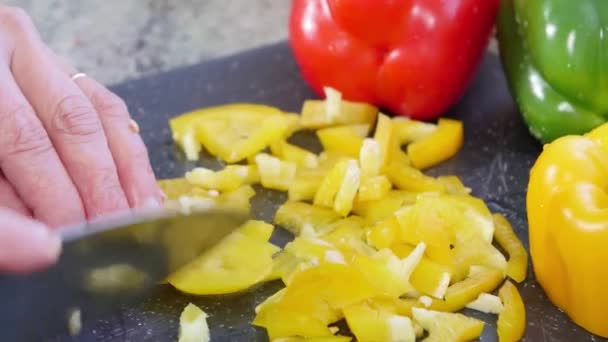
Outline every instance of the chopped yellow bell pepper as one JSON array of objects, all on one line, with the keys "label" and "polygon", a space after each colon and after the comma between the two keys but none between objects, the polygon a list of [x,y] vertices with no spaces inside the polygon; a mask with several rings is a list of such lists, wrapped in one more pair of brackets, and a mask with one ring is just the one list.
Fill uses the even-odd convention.
[{"label": "chopped yellow bell pepper", "polygon": [[308,100],[304,102],[301,112],[301,119],[300,124],[303,128],[310,129],[316,129],[338,125],[357,124],[363,123],[372,126],[375,122],[378,114],[378,110],[375,106],[365,103],[342,100],[340,94],[330,90],[326,100]]},{"label": "chopped yellow bell pepper", "polygon": [[383,176],[365,177],[363,178],[359,187],[357,198],[358,201],[362,201],[377,200],[382,198],[391,190],[392,186],[390,182],[387,177],[382,175]]},{"label": "chopped yellow bell pepper", "polygon": [[366,240],[368,244],[378,249],[388,248],[394,244],[399,238],[400,230],[399,224],[397,220],[394,216],[392,216],[382,221],[378,222],[374,225],[366,230]]},{"label": "chopped yellow bell pepper", "polygon": [[382,150],[380,145],[377,140],[369,138],[364,138],[359,154],[359,160],[362,171],[363,176],[368,177],[372,177],[377,176],[380,172],[383,166],[383,161]]},{"label": "chopped yellow bell pepper", "polygon": [[345,336],[329,336],[325,337],[292,337],[280,338],[272,340],[271,342],[351,342],[352,338]]},{"label": "chopped yellow bell pepper", "polygon": [[322,235],[333,229],[332,224],[340,219],[340,216],[332,210],[326,208],[314,206],[303,202],[294,202],[288,201],[281,206],[275,214],[274,223],[293,233],[295,235],[299,235],[302,230],[307,226],[313,229],[318,235]]},{"label": "chopped yellow bell pepper", "polygon": [[356,200],[353,206],[353,212],[358,215],[366,219],[368,222],[372,224],[391,217],[399,209],[404,206],[413,204],[416,200],[417,194],[405,191],[397,190],[390,190],[386,196],[378,200],[366,201],[362,201]]},{"label": "chopped yellow bell pepper", "polygon": [[456,313],[450,313],[428,310],[420,308],[413,308],[412,313],[414,320],[424,328],[428,333],[428,337],[423,341],[430,342],[461,341],[467,341],[475,339],[481,335],[485,322]]},{"label": "chopped yellow bell pepper", "polygon": [[356,160],[352,159],[344,159],[335,165],[333,169],[325,176],[314,198],[314,205],[332,208],[340,215],[345,216],[351,211],[356,194],[360,184],[360,169]]},{"label": "chopped yellow bell pepper", "polygon": [[471,266],[476,265],[485,266],[499,271],[503,274],[505,274],[507,269],[507,262],[503,254],[491,244],[478,238],[474,238],[465,243],[457,244],[451,251],[451,273],[455,282],[465,278]]},{"label": "chopped yellow bell pepper", "polygon": [[462,146],[463,142],[463,126],[461,121],[444,118],[440,118],[438,122],[437,130],[430,135],[418,141],[409,144],[407,149],[409,158],[413,166],[419,169],[424,169],[440,163],[454,156]]},{"label": "chopped yellow bell pepper", "polygon": [[210,338],[209,328],[206,320],[208,316],[205,312],[195,305],[190,302],[183,310],[180,316],[180,324],[178,342],[208,342]]},{"label": "chopped yellow bell pepper", "polygon": [[[243,232],[239,230],[233,233],[208,252],[168,277],[168,282],[182,292],[199,295],[223,294],[236,292],[244,290],[263,280],[272,270],[272,256],[281,249],[260,238],[268,235],[268,227],[262,224],[245,224]],[[252,255],[249,251],[257,251]],[[256,229],[260,231],[254,233]]]},{"label": "chopped yellow bell pepper", "polygon": [[608,196],[606,192],[608,188],[608,125],[604,124],[585,136],[568,136],[560,138],[546,145],[531,170],[527,196],[527,208],[531,259],[537,279],[553,303],[566,312],[572,320],[591,332],[603,337],[608,337],[608,326],[604,317],[608,317],[608,293],[606,289],[608,282],[608,269],[601,266],[608,262],[608,210]]},{"label": "chopped yellow bell pepper", "polygon": [[526,311],[521,297],[516,287],[511,282],[507,280],[498,293],[501,300],[504,306],[498,317],[497,324],[497,330],[499,342],[505,342],[518,341],[523,337],[525,330]]},{"label": "chopped yellow bell pepper", "polygon": [[425,175],[421,171],[403,163],[392,162],[387,166],[386,174],[393,185],[402,190],[417,192],[446,192],[446,185],[435,178]]},{"label": "chopped yellow bell pepper", "polygon": [[184,178],[175,178],[171,179],[163,179],[158,181],[159,186],[165,195],[167,200],[176,200],[182,196],[191,194],[191,192],[193,185]]},{"label": "chopped yellow bell pepper", "polygon": [[440,176],[436,178],[439,182],[444,184],[447,193],[455,195],[468,195],[472,192],[471,188],[466,187],[462,182],[457,176],[450,175],[448,176]]},{"label": "chopped yellow bell pepper", "polygon": [[517,282],[521,282],[526,279],[527,275],[528,259],[528,254],[523,245],[514,232],[512,227],[505,217],[500,214],[494,214],[495,238],[500,247],[504,249],[509,256],[506,273],[509,277]]},{"label": "chopped yellow bell pepper", "polygon": [[490,292],[497,288],[504,278],[503,273],[498,270],[493,269],[482,266],[472,266],[466,279],[455,283],[449,286],[444,296],[444,301],[433,301],[431,308],[435,310],[452,312],[461,310],[469,303],[474,300],[482,293]]},{"label": "chopped yellow bell pepper", "polygon": [[272,154],[282,160],[295,163],[298,167],[313,168],[318,167],[319,163],[317,155],[307,150],[295,145],[291,144],[284,140],[279,140],[275,142],[270,144],[270,149]]},{"label": "chopped yellow bell pepper", "polygon": [[378,142],[380,148],[381,158],[381,167],[383,168],[389,163],[389,159],[393,140],[395,139],[393,131],[393,121],[387,116],[383,114],[378,115],[378,120],[374,136],[374,140]]},{"label": "chopped yellow bell pepper", "polygon": [[316,133],[325,151],[336,153],[353,158],[358,158],[365,137],[367,136],[369,129],[368,125],[362,124],[364,125],[355,125],[331,127],[319,130]]},{"label": "chopped yellow bell pepper", "polygon": [[433,134],[438,127],[434,124],[428,123],[404,117],[394,117],[392,120],[394,133],[399,145],[403,145],[422,140]]},{"label": "chopped yellow bell pepper", "polygon": [[265,328],[267,332],[269,339],[272,340],[284,337],[294,336],[313,337],[331,336],[333,335],[325,323],[315,318],[302,313],[291,311],[287,311],[282,308],[279,303],[266,305],[261,309],[252,323],[253,325]]},{"label": "chopped yellow bell pepper", "polygon": [[255,158],[256,164],[260,174],[261,183],[265,188],[283,191],[287,191],[295,179],[297,167],[295,163],[283,161],[270,155],[264,153],[260,153]]},{"label": "chopped yellow bell pepper", "polygon": [[256,165],[229,165],[219,171],[215,171],[202,167],[198,167],[186,173],[185,177],[188,182],[194,185],[208,189],[212,189],[220,191],[232,191],[244,185],[257,183],[261,180]]},{"label": "chopped yellow bell pepper", "polygon": [[397,315],[393,313],[375,308],[365,302],[361,302],[344,308],[344,315],[348,326],[359,342],[360,341],[393,342],[395,341],[406,342],[415,342],[416,337],[414,329],[411,321],[408,317]]}]

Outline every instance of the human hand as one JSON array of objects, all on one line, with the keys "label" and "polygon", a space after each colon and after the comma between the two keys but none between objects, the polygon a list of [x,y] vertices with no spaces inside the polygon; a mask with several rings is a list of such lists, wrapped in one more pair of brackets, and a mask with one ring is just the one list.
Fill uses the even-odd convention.
[{"label": "human hand", "polygon": [[11,238],[15,244],[12,248],[22,247],[15,257],[31,249],[25,237],[32,233],[18,230],[35,229],[36,223],[29,221],[28,216],[50,227],[56,227],[131,208],[160,206],[162,197],[149,162],[147,151],[135,124],[131,120],[126,106],[121,99],[93,79],[86,77],[73,77],[77,72],[52,52],[42,41],[30,18],[22,10],[0,5],[0,208],[9,208],[14,211],[0,210],[0,268],[8,266],[2,262],[3,244]]}]

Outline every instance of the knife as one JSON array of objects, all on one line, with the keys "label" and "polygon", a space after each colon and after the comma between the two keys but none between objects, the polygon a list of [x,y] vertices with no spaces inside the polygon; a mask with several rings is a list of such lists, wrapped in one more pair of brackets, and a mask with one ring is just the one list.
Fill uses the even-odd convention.
[{"label": "knife", "polygon": [[184,214],[174,210],[131,212],[98,219],[60,230],[63,241],[63,250],[58,262],[48,270],[28,275],[0,275],[0,294],[3,298],[0,304],[12,306],[12,314],[0,318],[0,341],[43,341],[59,335],[67,335],[69,317],[76,312],[85,320],[99,319],[121,306],[142,300],[170,274],[206,252],[249,219],[248,213],[244,211],[224,209],[206,209]]}]

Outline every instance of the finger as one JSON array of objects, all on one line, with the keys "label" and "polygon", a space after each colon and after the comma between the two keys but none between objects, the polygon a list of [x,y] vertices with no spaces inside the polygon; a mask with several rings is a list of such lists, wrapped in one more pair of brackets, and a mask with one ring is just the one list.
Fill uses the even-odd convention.
[{"label": "finger", "polygon": [[13,186],[20,197],[31,210],[34,217],[52,226],[58,226],[81,221],[84,217],[84,211],[77,191],[54,149],[45,130],[29,104],[14,81],[6,63],[0,58],[0,79],[4,81],[0,86],[0,166],[6,178]]},{"label": "finger", "polygon": [[81,197],[87,217],[91,218],[111,212],[128,209],[128,203],[120,183],[116,167],[113,160],[103,128],[97,113],[88,99],[70,77],[60,70],[31,23],[21,23],[17,36],[11,65],[15,80],[36,111]]},{"label": "finger", "polygon": [[38,270],[48,266],[56,262],[61,250],[61,241],[59,237],[51,232],[49,228],[38,222],[20,215],[7,209],[0,208],[0,269],[4,271],[15,272],[28,272]]},{"label": "finger", "polygon": [[[147,150],[139,134],[139,126],[130,117],[126,104],[121,99],[95,80],[88,77],[82,77],[74,81],[87,96],[99,114],[109,145],[112,154],[117,167],[121,184],[131,207],[135,208],[142,207],[160,206],[162,199],[161,192],[150,164]],[[68,74],[74,74],[73,68],[65,68]]]},{"label": "finger", "polygon": [[27,207],[11,185],[0,172],[0,208],[6,208],[14,211],[24,216],[30,217],[31,213]]}]

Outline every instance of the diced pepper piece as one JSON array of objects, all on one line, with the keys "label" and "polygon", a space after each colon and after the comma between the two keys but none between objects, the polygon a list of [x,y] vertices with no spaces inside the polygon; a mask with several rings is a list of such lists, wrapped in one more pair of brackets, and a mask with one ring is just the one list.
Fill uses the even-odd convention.
[{"label": "diced pepper piece", "polygon": [[495,238],[501,248],[505,250],[509,257],[506,271],[508,276],[517,282],[521,282],[526,279],[527,275],[528,259],[528,255],[522,243],[514,232],[512,226],[504,216],[500,214],[495,214],[493,215],[495,227]]},{"label": "diced pepper piece", "polygon": [[[237,231],[215,246],[211,250],[168,277],[168,282],[179,290],[186,293],[200,295],[223,294],[236,292],[244,290],[265,279],[272,270],[272,255],[281,249],[265,241],[260,241],[258,237],[254,238]],[[255,250],[255,254],[250,253]]]},{"label": "diced pepper piece", "polygon": [[495,314],[499,314],[503,309],[503,305],[499,297],[486,293],[481,293],[478,298],[466,305],[466,308],[473,309],[481,312]]},{"label": "diced pepper piece", "polygon": [[503,303],[504,307],[497,320],[497,331],[499,342],[506,342],[519,341],[523,336],[525,332],[526,323],[526,313],[523,301],[515,285],[507,280],[499,290],[498,294]]},{"label": "diced pepper piece", "polygon": [[377,309],[364,302],[349,306],[344,309],[344,316],[349,327],[359,342],[360,341],[393,342],[414,342],[416,338],[414,329],[411,321],[408,317],[397,315],[393,313]]},{"label": "diced pepper piece", "polygon": [[332,210],[316,206],[301,202],[292,202],[288,201],[281,206],[275,214],[274,223],[281,226],[291,232],[295,235],[299,235],[302,230],[305,226],[310,226],[318,235],[322,235],[333,229],[332,224],[340,219],[340,216]]},{"label": "diced pepper piece", "polygon": [[[322,261],[332,262],[325,259],[329,252],[334,252],[340,254],[331,243],[325,241],[319,238],[309,237],[303,237],[301,236],[296,238],[285,246],[285,250],[297,258],[303,260],[316,260],[316,264]],[[345,263],[342,256],[342,263]]]},{"label": "diced pepper piece", "polygon": [[484,266],[498,270],[503,274],[505,274],[507,269],[507,262],[503,254],[490,243],[483,241],[478,238],[473,238],[466,243],[457,244],[451,251],[451,258],[452,262],[451,271],[454,281],[459,281],[465,277],[471,266],[476,265]]},{"label": "diced pepper piece", "polygon": [[401,228],[400,241],[415,245],[423,241],[427,246],[427,254],[429,258],[441,264],[449,265],[451,261],[449,232],[447,230],[441,218],[436,213],[426,210],[427,208],[418,206],[418,201],[414,206],[402,208],[395,214]]},{"label": "diced pepper piece", "polygon": [[390,182],[387,177],[382,175],[383,176],[364,177],[361,182],[358,193],[358,200],[361,201],[377,200],[382,198],[391,190],[392,186]]},{"label": "diced pepper piece", "polygon": [[326,175],[317,192],[314,199],[314,205],[332,208],[338,213],[345,217],[351,211],[356,193],[359,187],[360,179],[360,170],[356,160],[352,159],[345,159],[337,163],[332,170]]},{"label": "diced pepper piece", "polygon": [[462,309],[469,303],[477,298],[481,293],[490,292],[497,288],[504,278],[502,273],[497,270],[481,266],[472,266],[467,278],[461,281],[455,283],[449,286],[445,294],[445,301],[434,301],[431,307],[435,310],[446,311],[458,311]]},{"label": "diced pepper piece", "polygon": [[334,93],[327,97],[332,97],[325,100],[308,100],[303,103],[300,124],[303,128],[310,129],[315,129],[339,125],[354,124],[358,124],[363,123],[372,126],[375,122],[379,111],[376,107],[366,103],[346,101],[339,98]]},{"label": "diced pepper piece", "polygon": [[[329,324],[341,318],[335,314],[345,307],[377,295],[376,290],[357,269],[349,265],[334,263],[322,263],[318,266],[310,268],[296,274],[287,288],[284,296],[280,304],[285,311],[315,313],[313,316]],[[335,313],[328,316],[327,308],[319,311],[320,305],[324,303]]]},{"label": "diced pepper piece", "polygon": [[409,144],[407,149],[409,157],[413,166],[419,169],[424,169],[438,164],[454,156],[462,146],[463,142],[463,125],[461,121],[441,117],[438,121],[438,127],[432,134],[418,141]]},{"label": "diced pepper piece", "polygon": [[419,170],[407,165],[401,163],[391,162],[386,170],[386,174],[393,185],[402,190],[417,192],[446,192],[446,185],[432,177],[425,175]]},{"label": "diced pepper piece", "polygon": [[466,187],[462,182],[457,176],[450,175],[448,176],[441,176],[437,177],[437,180],[444,185],[447,193],[455,195],[468,195],[472,192],[471,188]]},{"label": "diced pepper piece", "polygon": [[337,153],[346,156],[354,158],[359,158],[359,154],[365,137],[366,137],[369,130],[369,126],[364,124],[362,125],[355,125],[331,127],[319,130],[316,133],[325,151]]},{"label": "diced pepper piece", "polygon": [[384,249],[369,257],[365,255],[355,255],[351,264],[363,274],[371,285],[375,288],[377,293],[382,296],[397,297],[403,295],[412,290],[409,280],[410,276],[422,258],[426,246],[422,243],[416,247],[413,252],[404,259],[399,259],[390,249]]},{"label": "diced pepper piece", "polygon": [[[450,268],[435,262],[426,257],[423,257],[413,272],[410,278],[410,282],[418,292],[435,298],[442,299],[444,296],[451,281]],[[401,243],[390,246],[391,248],[397,256],[404,257],[408,255],[414,250],[414,246],[408,244]]]},{"label": "diced pepper piece", "polygon": [[271,273],[267,276],[265,280],[268,281],[280,279],[286,276],[292,272],[297,266],[301,261],[292,254],[283,250],[275,255],[273,259],[273,264]]},{"label": "diced pepper piece", "polygon": [[284,140],[279,140],[269,145],[272,154],[278,158],[282,160],[295,163],[298,167],[312,168],[316,168],[319,164],[317,155],[307,150],[295,145],[291,144]]},{"label": "diced pepper piece", "polygon": [[404,206],[413,204],[416,200],[417,194],[399,190],[390,190],[387,195],[380,199],[369,201],[362,201],[356,200],[353,207],[353,212],[364,218],[370,223],[375,223],[390,217],[399,209]]},{"label": "diced pepper piece", "polygon": [[393,216],[377,223],[373,227],[366,229],[366,239],[367,243],[374,247],[378,249],[388,248],[394,244],[398,240],[400,232],[400,227],[397,219]]},{"label": "diced pepper piece", "polygon": [[289,127],[289,119],[282,114],[265,117],[262,119],[247,116],[241,117],[230,115],[220,118],[206,119],[198,122],[197,137],[210,153],[229,163],[235,163],[253,156],[260,152],[274,142],[284,138]]},{"label": "diced pepper piece", "polygon": [[266,329],[269,339],[273,340],[281,337],[290,336],[317,337],[329,336],[333,335],[325,323],[315,318],[304,313],[285,310],[281,308],[281,302],[277,303],[269,303],[261,308],[255,318],[252,324]]},{"label": "diced pepper piece", "polygon": [[167,200],[177,200],[179,197],[190,194],[193,187],[194,186],[184,178],[174,178],[172,179],[167,179],[159,180],[158,184],[162,191],[167,196]]},{"label": "diced pepper piece", "polygon": [[467,341],[475,339],[481,335],[484,326],[484,322],[458,313],[450,313],[428,310],[420,308],[413,308],[412,313],[414,320],[424,328],[428,332],[429,336],[423,340],[427,342],[462,341]]},{"label": "diced pepper piece", "polygon": [[223,193],[216,197],[216,202],[219,206],[224,207],[236,209],[249,210],[250,206],[250,202],[251,198],[255,195],[255,190],[251,186],[247,185],[239,188],[233,191]]},{"label": "diced pepper piece", "polygon": [[297,170],[295,179],[293,183],[288,190],[288,199],[291,201],[306,201],[314,199],[314,197],[324,177],[310,177],[302,176],[298,175],[299,170]]},{"label": "diced pepper piece", "polygon": [[359,159],[363,175],[367,177],[372,177],[378,175],[382,169],[383,163],[382,149],[380,145],[377,140],[370,138],[364,138],[359,154]]},{"label": "diced pepper piece", "polygon": [[379,114],[376,128],[374,136],[374,140],[376,140],[380,146],[382,162],[381,163],[381,167],[385,167],[389,161],[389,155],[392,144],[394,137],[392,121],[389,117],[383,114]]},{"label": "diced pepper piece", "polygon": [[273,225],[259,220],[250,220],[243,225],[243,226],[239,228],[239,232],[245,235],[263,242],[269,241],[274,230]]},{"label": "diced pepper piece", "polygon": [[286,139],[288,138],[296,132],[302,129],[301,125],[300,124],[300,115],[296,113],[285,113],[285,115],[288,125],[287,124],[288,127],[283,138]]},{"label": "diced pepper piece", "polygon": [[393,128],[396,139],[399,143],[399,145],[403,145],[422,140],[433,134],[437,130],[437,125],[404,117],[395,117],[392,119],[393,123]]},{"label": "diced pepper piece", "polygon": [[260,178],[256,165],[229,165],[219,171],[215,171],[202,167],[198,167],[186,173],[185,177],[188,182],[194,185],[208,189],[212,189],[224,192],[235,190],[243,185],[252,184],[259,182]]},{"label": "diced pepper piece", "polygon": [[262,185],[266,188],[283,191],[287,191],[295,178],[297,168],[295,163],[283,161],[268,154],[262,153],[257,155],[255,159],[260,175]]},{"label": "diced pepper piece", "polygon": [[178,342],[208,342],[210,338],[209,328],[206,320],[208,316],[205,312],[195,305],[191,303],[189,303],[182,312],[180,316],[180,324]]}]

